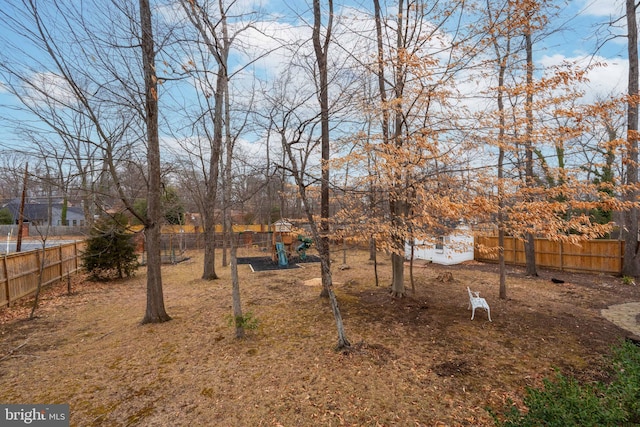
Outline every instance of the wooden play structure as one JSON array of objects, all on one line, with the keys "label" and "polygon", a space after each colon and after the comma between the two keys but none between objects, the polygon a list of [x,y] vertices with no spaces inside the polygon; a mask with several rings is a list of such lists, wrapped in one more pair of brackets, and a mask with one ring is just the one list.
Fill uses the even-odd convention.
[{"label": "wooden play structure", "polygon": [[313,241],[295,231],[293,226],[290,222],[281,219],[274,224],[274,230],[272,234],[272,260],[282,266],[288,265],[289,261],[295,256],[302,260],[306,259],[306,250],[309,249]]}]

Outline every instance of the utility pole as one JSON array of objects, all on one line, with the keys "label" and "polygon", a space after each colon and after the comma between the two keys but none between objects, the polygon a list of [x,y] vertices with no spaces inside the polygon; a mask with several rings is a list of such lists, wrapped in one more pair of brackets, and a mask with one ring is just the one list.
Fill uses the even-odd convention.
[{"label": "utility pole", "polygon": [[24,213],[25,206],[26,192],[28,177],[28,161],[25,166],[25,170],[23,183],[23,187],[21,197],[21,202],[19,211],[18,228],[16,246],[16,252],[21,252],[22,238],[23,233]]}]

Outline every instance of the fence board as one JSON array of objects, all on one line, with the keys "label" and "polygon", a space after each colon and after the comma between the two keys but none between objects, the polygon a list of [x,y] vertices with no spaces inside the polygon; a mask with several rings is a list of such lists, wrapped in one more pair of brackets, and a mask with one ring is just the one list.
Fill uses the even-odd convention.
[{"label": "fence board", "polygon": [[36,289],[32,285],[37,283],[39,268],[39,258],[38,251],[27,252],[9,255],[6,260],[7,262],[7,274],[9,281],[9,300],[12,302],[30,294]]},{"label": "fence board", "polygon": [[[541,267],[580,272],[598,272],[616,274],[621,274],[623,251],[623,242],[616,240],[592,240],[582,242],[578,245],[557,241],[552,241],[545,239],[535,239],[536,264]],[[484,262],[497,262],[498,237],[494,236],[476,236],[476,246],[475,259]],[[509,264],[525,265],[524,242],[513,237],[505,237],[504,250],[505,262]],[[489,252],[477,250],[478,246],[489,249]]]}]

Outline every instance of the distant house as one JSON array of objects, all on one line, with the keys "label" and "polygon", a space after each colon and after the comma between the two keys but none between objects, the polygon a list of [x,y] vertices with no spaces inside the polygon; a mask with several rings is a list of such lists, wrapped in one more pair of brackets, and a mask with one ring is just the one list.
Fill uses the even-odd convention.
[{"label": "distant house", "polygon": [[[437,264],[450,265],[456,264],[474,259],[474,238],[471,229],[466,226],[460,225],[448,234],[434,238],[434,242],[417,241],[414,245],[414,259],[419,259],[429,261]],[[411,245],[408,241],[405,246],[405,258],[410,260],[411,254]]]},{"label": "distant house", "polygon": [[[85,226],[85,221],[83,209],[79,207],[71,206],[67,206],[66,219],[66,223],[62,224],[62,218],[63,204],[59,202],[50,204],[31,201],[25,204],[24,211],[24,220],[36,226],[58,226],[62,225],[75,226]],[[0,207],[1,208],[7,208],[12,216],[14,225],[18,223],[20,211],[20,199],[16,199],[11,200]]]}]

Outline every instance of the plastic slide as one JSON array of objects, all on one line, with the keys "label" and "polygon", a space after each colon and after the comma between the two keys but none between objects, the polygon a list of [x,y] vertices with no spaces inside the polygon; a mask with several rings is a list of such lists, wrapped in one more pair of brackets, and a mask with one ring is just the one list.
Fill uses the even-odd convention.
[{"label": "plastic slide", "polygon": [[282,242],[277,242],[276,245],[276,250],[278,257],[278,264],[281,266],[286,266],[288,265],[288,261],[284,245]]}]

